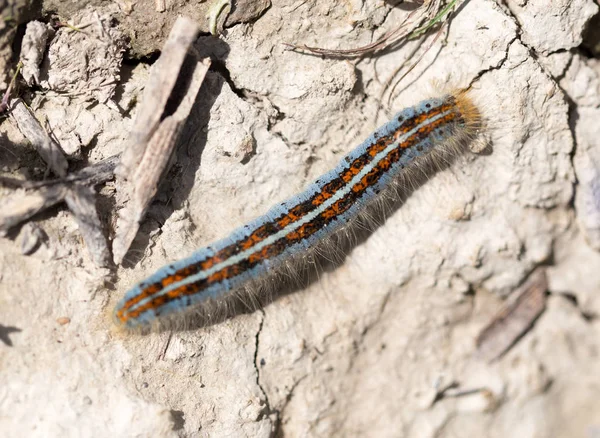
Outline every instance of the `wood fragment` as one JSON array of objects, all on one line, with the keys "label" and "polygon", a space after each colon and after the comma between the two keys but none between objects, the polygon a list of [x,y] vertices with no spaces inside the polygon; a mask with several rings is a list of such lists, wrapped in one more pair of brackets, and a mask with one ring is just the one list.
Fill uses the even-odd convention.
[{"label": "wood fragment", "polygon": [[123,154],[116,172],[119,177],[126,179],[133,174],[142,159],[149,140],[158,127],[163,115],[164,110],[178,78],[182,66],[191,44],[195,41],[200,30],[197,23],[187,18],[179,17],[174,26],[159,58],[154,65],[139,106],[139,110],[132,128],[128,145]]},{"label": "wood fragment", "polygon": [[[115,263],[121,263],[138,231],[140,224],[149,205],[157,190],[161,177],[166,173],[179,134],[190,112],[210,64],[208,59],[200,62],[196,61],[192,62],[191,72],[181,72],[187,52],[199,30],[198,26],[191,20],[180,18],[175,25],[154,70],[143,98],[140,104],[141,111],[136,120],[129,145],[123,154],[121,164],[117,167],[119,203],[125,206],[119,212],[115,238],[113,244],[113,255]],[[161,119],[172,91],[181,92],[173,89],[177,79],[181,74],[191,75],[184,95],[176,109],[172,114]]]},{"label": "wood fragment", "polygon": [[116,154],[84,168],[70,175],[59,181],[66,183],[71,182],[76,182],[90,186],[94,186],[113,179],[115,171],[120,159],[120,154]]},{"label": "wood fragment", "polygon": [[51,169],[57,176],[63,177],[67,174],[68,163],[60,147],[47,133],[31,111],[24,103],[21,99],[16,99],[11,103],[10,114],[11,118],[16,122],[18,128],[23,134],[28,139]]},{"label": "wood fragment", "polygon": [[74,215],[91,257],[95,264],[100,267],[108,267],[110,260],[110,252],[104,235],[102,229],[102,225],[96,210],[95,199],[95,193],[93,188],[79,184],[74,184],[68,191],[65,200],[70,210]]},{"label": "wood fragment", "polygon": [[17,179],[4,177],[0,178],[0,184],[7,185],[21,189],[12,194],[4,199],[0,206],[0,237],[13,227],[29,219],[38,213],[63,201],[74,183],[91,187],[109,180],[113,178],[114,172],[119,156],[115,155],[77,172],[60,179],[43,181],[22,181]]},{"label": "wood fragment", "polygon": [[19,191],[4,199],[0,207],[0,236],[4,236],[9,229],[32,217],[36,214],[62,201],[66,195],[68,190],[64,185],[54,185],[56,186],[43,187],[35,191],[29,192]]},{"label": "wood fragment", "polygon": [[547,281],[545,269],[539,268],[531,274],[524,284],[519,287],[512,295],[507,302],[480,333],[476,341],[478,353],[482,358],[490,362],[505,354],[529,329],[545,308],[546,301]]},{"label": "wood fragment", "polygon": [[96,163],[64,177],[55,179],[39,181],[31,181],[2,176],[0,176],[0,185],[14,188],[31,189],[77,182],[90,186],[94,186],[105,182],[113,178],[115,169],[119,162],[120,154],[117,154]]}]

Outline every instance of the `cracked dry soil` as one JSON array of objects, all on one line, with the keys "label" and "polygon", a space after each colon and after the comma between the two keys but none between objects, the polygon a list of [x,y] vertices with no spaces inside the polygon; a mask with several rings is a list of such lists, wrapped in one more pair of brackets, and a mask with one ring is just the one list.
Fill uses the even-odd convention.
[{"label": "cracked dry soil", "polygon": [[[416,41],[377,55],[350,59],[310,56],[287,49],[284,42],[331,48],[352,48],[371,43],[399,23],[417,4],[373,1],[238,1],[220,36],[210,36],[207,14],[215,1],[166,1],[162,13],[151,0],[68,2],[47,0],[19,9],[25,2],[9,1],[2,9],[0,64],[7,73],[22,27],[32,19],[81,25],[83,17],[98,17],[125,41],[124,59],[113,81],[99,81],[105,94],[92,92],[94,75],[54,72],[48,86],[20,87],[20,94],[64,149],[72,172],[122,152],[149,72],[178,14],[197,20],[202,32],[193,50],[214,60],[181,136],[171,169],[152,203],[125,263],[110,278],[91,261],[77,224],[65,206],[56,206],[31,220],[46,236],[33,252],[21,253],[24,227],[0,239],[0,426],[5,436],[355,437],[450,437],[454,436],[593,437],[600,435],[598,353],[600,349],[600,215],[595,188],[600,180],[600,66],[598,46],[598,2],[591,0],[470,1],[459,2],[450,23],[426,52],[397,88],[399,92],[374,122],[383,85],[416,47]],[[159,267],[217,239],[290,196],[333,166],[390,114],[442,90],[468,86],[487,120],[488,153],[465,157],[418,188],[379,228],[344,256],[339,268],[320,273],[317,281],[258,310],[195,330],[137,336],[115,332],[108,313],[129,287]],[[509,296],[539,267],[546,267],[548,283],[544,313],[506,354],[490,364],[477,356],[476,338]],[[9,118],[0,123],[0,169],[3,176],[42,180],[47,168]],[[102,224],[110,231],[115,215],[114,182],[99,186],[97,206]],[[96,65],[81,49],[74,59],[85,65]],[[62,53],[56,46],[45,51],[46,63]],[[13,190],[0,186],[0,199],[8,199]],[[96,64],[108,71],[109,61]]]}]

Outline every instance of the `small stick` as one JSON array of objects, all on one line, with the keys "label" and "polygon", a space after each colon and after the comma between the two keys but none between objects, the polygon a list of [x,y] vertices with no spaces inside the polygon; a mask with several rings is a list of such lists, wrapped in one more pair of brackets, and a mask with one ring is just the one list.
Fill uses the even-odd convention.
[{"label": "small stick", "polygon": [[57,185],[55,186],[45,187],[30,193],[19,193],[3,200],[0,210],[0,236],[4,236],[9,229],[30,218],[36,214],[64,200],[68,190],[64,185]]},{"label": "small stick", "polygon": [[173,331],[171,330],[169,333],[167,340],[165,343],[164,347],[161,352],[157,358],[157,360],[164,360],[166,353],[170,345],[171,340],[173,335]]},{"label": "small stick", "polygon": [[[431,0],[422,7],[413,11],[394,29],[387,32],[374,42],[358,48],[337,50],[284,43],[284,45],[292,49],[310,52],[310,53],[329,56],[346,58],[359,57],[379,52],[385,50],[402,42],[417,38],[428,32],[430,28],[442,21],[445,17],[449,16],[449,11],[454,7],[458,0],[450,0],[446,6],[442,8],[443,1],[439,0]],[[423,24],[423,20],[428,20]]]},{"label": "small stick", "polygon": [[74,215],[79,226],[79,229],[82,235],[92,259],[97,266],[106,267],[109,265],[110,257],[110,252],[104,235],[102,229],[102,224],[97,213],[95,201],[95,191],[90,187],[75,183],[67,193],[65,200],[70,210]]},{"label": "small stick", "polygon": [[512,296],[491,321],[480,333],[476,341],[478,352],[481,357],[491,362],[506,353],[526,332],[545,309],[547,285],[546,274],[544,268],[539,268],[531,274],[524,284],[517,289]]},{"label": "small stick", "polygon": [[4,177],[0,178],[0,184],[30,190],[23,192],[18,192],[8,197],[4,198],[0,210],[0,235],[4,235],[9,229],[23,222],[38,213],[63,201],[70,192],[74,182],[81,185],[94,186],[112,179],[119,156],[115,155],[64,178],[38,182],[25,181]]},{"label": "small stick", "polygon": [[15,99],[11,105],[10,113],[11,117],[16,123],[19,129],[35,148],[54,173],[58,176],[62,177],[66,176],[68,165],[67,161],[60,146],[52,139],[44,129],[31,111],[21,99]]},{"label": "small stick", "polygon": [[32,181],[24,180],[2,176],[0,176],[0,185],[8,187],[27,189],[34,189],[56,185],[61,185],[76,182],[90,186],[94,186],[107,181],[113,178],[115,169],[121,156],[117,154],[82,169],[77,172],[68,175],[62,178],[40,181]]}]

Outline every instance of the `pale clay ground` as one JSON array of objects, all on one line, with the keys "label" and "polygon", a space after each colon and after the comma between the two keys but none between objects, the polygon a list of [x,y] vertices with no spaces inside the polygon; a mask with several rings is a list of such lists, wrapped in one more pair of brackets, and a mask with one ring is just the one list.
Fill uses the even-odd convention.
[{"label": "pale clay ground", "polygon": [[[473,85],[473,95],[489,121],[492,154],[467,157],[427,182],[365,242],[354,249],[340,268],[322,275],[319,281],[260,310],[203,329],[174,333],[165,352],[168,333],[139,336],[115,332],[109,317],[110,309],[135,281],[266,211],[271,205],[288,197],[332,166],[375,127],[373,118],[382,84],[410,51],[410,47],[358,61],[307,56],[284,49],[282,41],[343,48],[369,43],[407,13],[382,2],[349,0],[335,7],[333,2],[275,2],[256,22],[229,27],[219,42],[202,36],[195,47],[222,60],[231,82],[215,71],[208,75],[181,142],[171,180],[159,193],[129,257],[136,264],[118,270],[118,281],[108,289],[89,258],[74,221],[66,208],[57,208],[35,219],[48,235],[48,242],[31,256],[21,255],[18,241],[0,238],[0,325],[20,329],[8,334],[13,346],[0,344],[0,427],[3,436],[76,436],[327,437],[331,436],[424,437],[600,437],[600,274],[599,213],[592,188],[600,180],[600,63],[573,50],[580,45],[584,25],[599,9],[593,0],[515,1],[470,0],[451,23],[445,45],[438,41],[403,83],[403,91],[390,108],[391,113],[430,95],[433,81],[449,88]],[[37,116],[46,115],[58,138],[76,155],[80,148],[92,163],[120,151],[132,121],[111,108],[49,94],[36,108]],[[490,365],[474,356],[474,339],[508,294],[538,265],[549,265],[550,294],[546,310],[529,333],[500,360]],[[132,73],[119,102],[125,108],[147,78],[148,67],[141,63]],[[432,404],[437,389],[456,380],[461,390],[484,389],[461,397],[446,397]],[[11,142],[24,142],[14,125],[4,120],[0,129]],[[110,183],[101,192],[105,215],[114,191]],[[254,141],[256,154],[243,160],[248,141]],[[169,2],[166,13],[176,17],[179,2]],[[116,7],[109,2],[96,2],[99,13]]]}]

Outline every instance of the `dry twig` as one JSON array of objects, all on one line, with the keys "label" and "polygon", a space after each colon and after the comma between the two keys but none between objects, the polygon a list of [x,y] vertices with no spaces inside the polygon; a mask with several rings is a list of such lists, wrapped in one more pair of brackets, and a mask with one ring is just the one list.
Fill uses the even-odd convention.
[{"label": "dry twig", "polygon": [[443,0],[427,0],[422,7],[414,10],[395,28],[387,32],[374,42],[370,44],[357,48],[351,49],[327,49],[303,45],[285,44],[287,46],[295,50],[305,51],[310,53],[334,57],[350,58],[376,54],[387,49],[393,48],[411,39],[417,38],[425,34],[444,19],[455,5],[458,0],[451,0],[444,6]]},{"label": "dry twig", "polygon": [[485,360],[492,361],[498,358],[508,351],[527,330],[531,327],[533,323],[545,309],[547,285],[546,275],[544,268],[539,268],[530,275],[526,282],[515,291],[513,295],[495,316],[489,324],[482,330],[477,339],[478,352]]},{"label": "dry twig", "polygon": [[37,182],[25,181],[4,177],[0,178],[0,184],[21,189],[4,199],[0,211],[0,235],[5,235],[7,231],[19,224],[24,222],[36,214],[61,202],[66,201],[69,208],[75,216],[91,256],[95,263],[99,266],[107,266],[109,259],[109,252],[95,207],[95,199],[92,187],[112,179],[119,156],[113,156],[73,174],[58,179]]},{"label": "dry twig", "polygon": [[195,61],[191,72],[184,72],[191,76],[184,95],[175,111],[170,115],[164,116],[165,109],[170,98],[174,91],[180,92],[174,89],[190,47],[199,32],[198,25],[191,20],[180,17],[175,24],[161,55],[154,68],[140,105],[140,109],[131,134],[129,145],[123,154],[117,173],[119,178],[117,189],[120,197],[119,203],[125,206],[120,210],[115,239],[113,243],[113,253],[115,264],[121,262],[136,235],[147,208],[156,192],[160,179],[168,169],[168,164],[181,129],[187,119],[210,64],[210,60]]},{"label": "dry twig", "polygon": [[41,125],[32,112],[21,99],[16,99],[11,103],[10,114],[11,118],[15,121],[19,129],[35,148],[50,168],[57,176],[64,177],[67,171],[68,163],[60,147],[48,134]]}]

